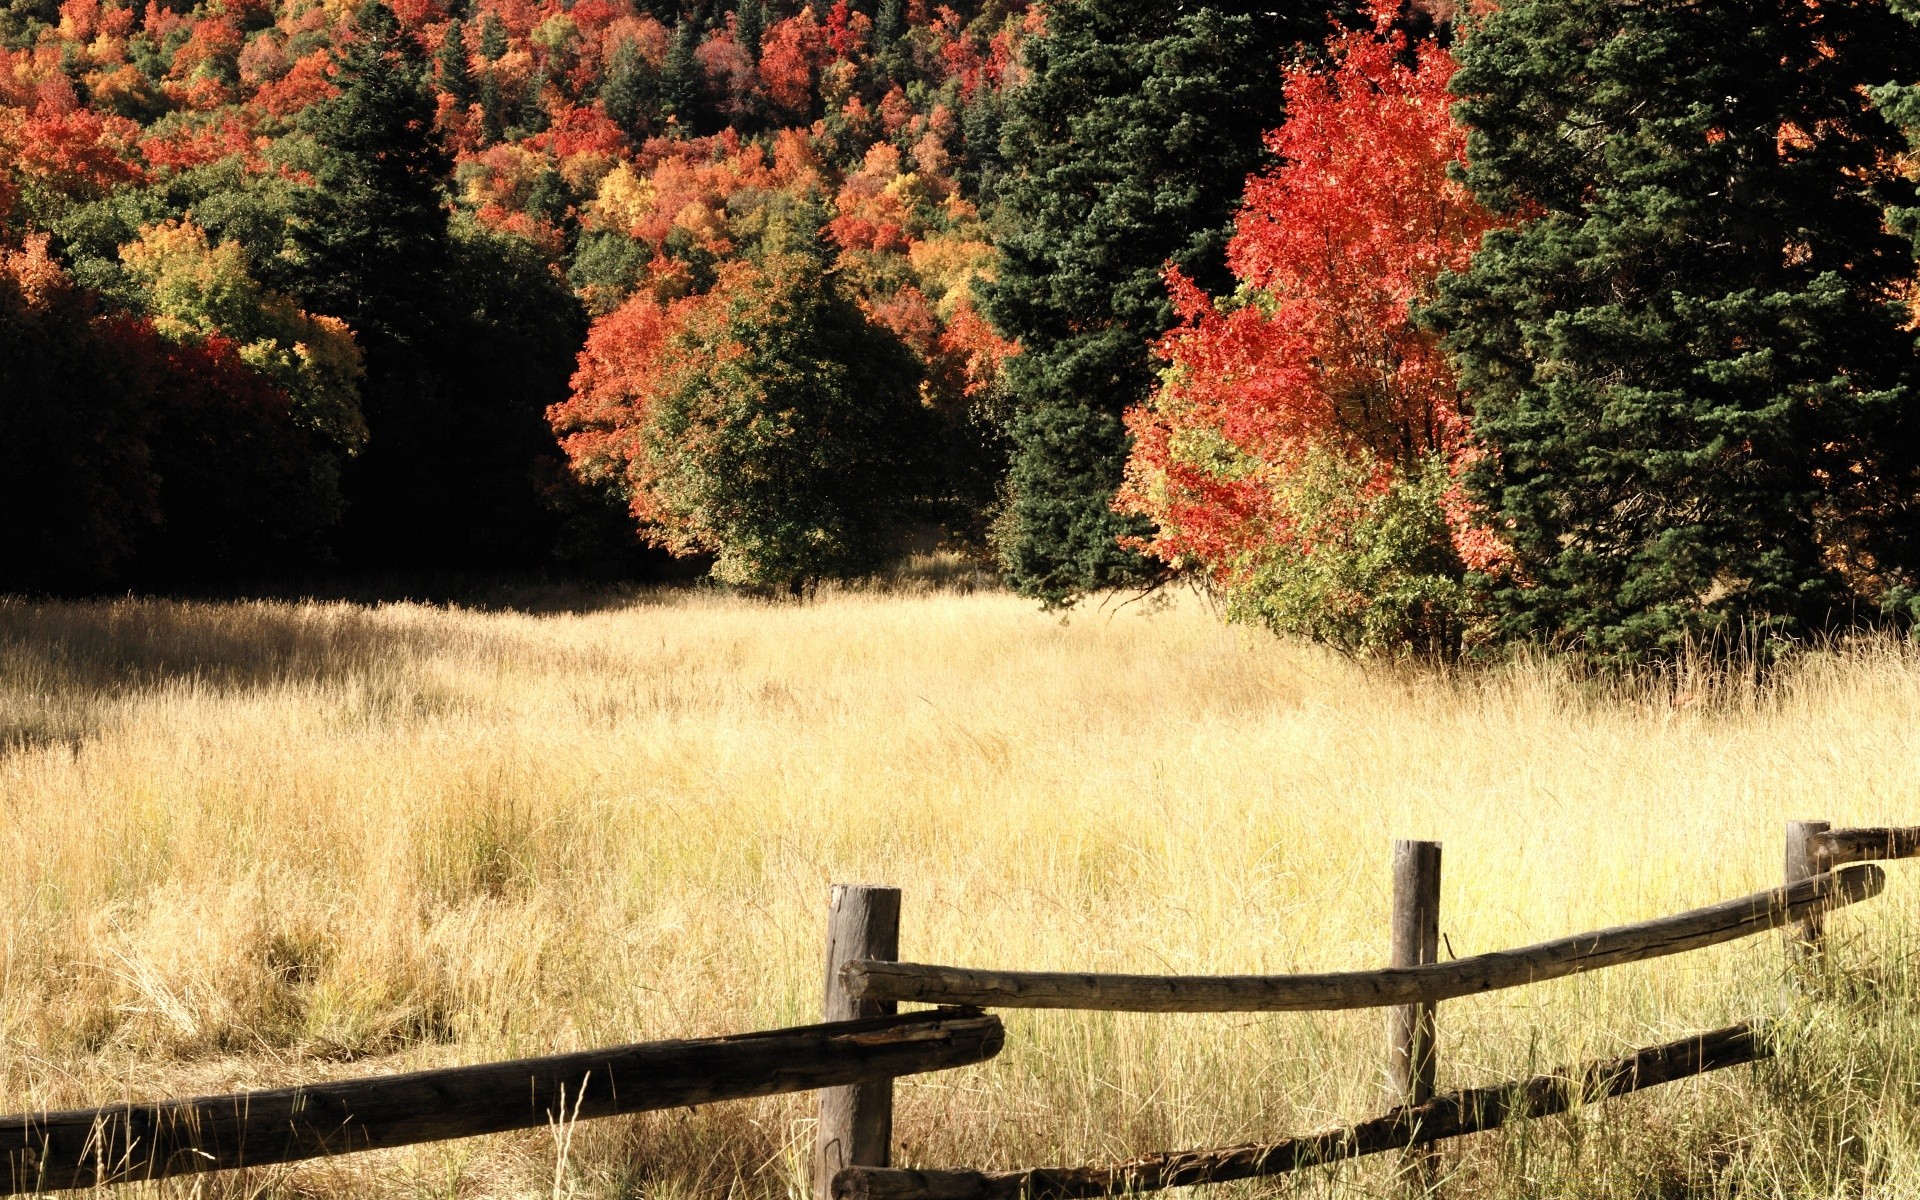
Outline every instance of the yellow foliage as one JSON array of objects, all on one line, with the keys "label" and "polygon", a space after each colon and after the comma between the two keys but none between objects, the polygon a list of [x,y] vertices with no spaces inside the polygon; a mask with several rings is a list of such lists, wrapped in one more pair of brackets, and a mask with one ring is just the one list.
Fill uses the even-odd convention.
[{"label": "yellow foliage", "polygon": [[592,224],[602,228],[630,234],[650,213],[658,193],[651,182],[635,174],[630,165],[622,162],[602,179],[595,199],[589,207],[588,213]]},{"label": "yellow foliage", "polygon": [[130,276],[144,289],[151,318],[158,332],[176,340],[220,334],[236,342],[242,359],[278,383],[292,399],[296,418],[348,454],[358,450],[368,436],[358,400],[358,384],[364,373],[361,354],[346,324],[338,318],[308,315],[288,297],[262,287],[251,276],[243,248],[232,240],[213,247],[203,229],[189,221],[170,220],[143,228],[138,238],[121,249],[120,257]]}]

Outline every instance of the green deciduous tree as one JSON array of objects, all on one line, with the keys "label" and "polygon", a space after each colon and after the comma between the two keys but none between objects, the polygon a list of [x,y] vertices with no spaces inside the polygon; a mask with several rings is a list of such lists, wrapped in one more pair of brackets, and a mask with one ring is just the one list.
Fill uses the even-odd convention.
[{"label": "green deciduous tree", "polygon": [[1530,220],[1490,235],[1466,272],[1450,280],[1434,316],[1454,354],[1487,447],[1477,484],[1511,539],[1520,569],[1496,594],[1509,635],[1554,640],[1609,659],[1668,654],[1689,640],[1817,630],[1910,581],[1920,564],[1920,372],[1904,299],[1915,269],[1911,246],[1886,226],[1887,207],[1912,202],[1891,164],[1903,144],[1866,95],[1867,86],[1914,78],[1920,55],[1915,29],[1880,0],[1603,3],[1599,0],[1515,0],[1484,19],[1459,52],[1458,113],[1471,128],[1469,181],[1485,204]]},{"label": "green deciduous tree", "polygon": [[998,183],[1003,231],[999,279],[984,295],[988,316],[1024,350],[1008,363],[1011,508],[1002,524],[1002,554],[1017,589],[1050,602],[1143,576],[1147,562],[1116,540],[1144,529],[1110,509],[1128,447],[1121,412],[1146,399],[1155,378],[1150,343],[1174,323],[1161,272],[1170,260],[1206,286],[1226,289],[1223,250],[1244,179],[1261,161],[1261,133],[1279,123],[1282,108],[1281,63],[1294,44],[1326,36],[1327,4],[1168,4],[1134,0],[1066,0],[1047,9],[1047,34],[1026,45],[1027,80],[1008,96],[1002,138],[1007,174]]},{"label": "green deciduous tree", "polygon": [[711,554],[715,577],[740,586],[798,592],[819,579],[854,576],[873,570],[898,549],[901,526],[924,509],[923,462],[931,421],[918,399],[919,362],[893,334],[870,321],[817,251],[774,250],[757,262],[730,262],[712,293],[664,307],[643,293],[594,328],[574,381],[574,398],[551,413],[582,476],[615,484],[627,495],[647,537],[678,554]]}]

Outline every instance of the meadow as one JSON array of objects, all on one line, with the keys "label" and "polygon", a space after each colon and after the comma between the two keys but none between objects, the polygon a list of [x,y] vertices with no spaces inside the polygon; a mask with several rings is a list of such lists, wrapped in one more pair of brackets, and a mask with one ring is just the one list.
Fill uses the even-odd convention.
[{"label": "meadow", "polygon": [[[1444,842],[1443,954],[1468,954],[1690,908],[1778,882],[1785,820],[1920,824],[1920,650],[1877,640],[1806,655],[1764,685],[1689,671],[1633,689],[1579,681],[1549,661],[1456,673],[1364,665],[1223,624],[1199,598],[1089,605],[1062,618],[988,587],[898,586],[775,605],[703,590],[622,593],[523,606],[171,601],[0,604],[0,1108],[60,1108],[808,1022],[818,1016],[826,891],[837,880],[903,887],[903,957],[990,967],[1215,972],[1360,968],[1384,962],[1391,838]],[[1833,918],[1833,966],[1814,1000],[1787,986],[1777,937],[1441,1006],[1440,1087],[1477,1084],[1767,1013],[1783,1018],[1784,1057],[1448,1147],[1451,1197],[1897,1196],[1920,1193],[1920,864],[1891,864],[1884,895]],[[1384,1073],[1382,1014],[1145,1016],[1010,1013],[1008,1049],[988,1064],[901,1082],[896,1137],[906,1164],[995,1167],[1091,1162],[1137,1152],[1278,1137],[1378,1112]],[[807,1190],[811,1098],[785,1097],[123,1189],[130,1196],[798,1198]],[[1386,1168],[1373,1163],[1218,1189],[1223,1197],[1387,1195]]]}]

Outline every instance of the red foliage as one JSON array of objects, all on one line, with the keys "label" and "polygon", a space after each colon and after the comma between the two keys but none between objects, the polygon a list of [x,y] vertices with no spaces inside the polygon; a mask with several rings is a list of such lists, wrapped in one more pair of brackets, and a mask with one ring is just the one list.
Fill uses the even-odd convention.
[{"label": "red foliage", "polygon": [[811,108],[816,71],[826,61],[828,48],[825,35],[809,5],[796,15],[774,23],[763,36],[759,73],[769,98],[775,105],[796,117],[804,117]]},{"label": "red foliage", "polygon": [[39,111],[28,117],[17,109],[0,109],[0,175],[10,175],[14,186],[26,185],[73,199],[94,199],[118,184],[143,180],[144,173],[132,146],[140,131],[134,123],[121,117],[103,116],[86,109],[61,112]]},{"label": "red foliage", "polygon": [[[669,344],[703,304],[720,302],[713,296],[662,302],[643,291],[592,326],[571,382],[571,398],[549,408],[547,415],[577,475],[589,481],[610,482],[625,480],[633,464],[646,459],[642,445],[652,401],[664,392],[672,365]],[[634,489],[632,504],[635,516],[644,521],[652,518],[644,487]]]},{"label": "red foliage", "polygon": [[214,162],[236,155],[245,156],[250,165],[258,165],[260,147],[248,122],[229,111],[213,122],[196,126],[175,125],[165,137],[150,137],[142,140],[140,148],[149,165],[158,170],[179,170]]},{"label": "red foliage", "polygon": [[268,113],[277,116],[290,116],[319,101],[333,97],[339,91],[329,77],[330,58],[327,50],[319,49],[311,52],[294,63],[283,77],[263,87],[256,93],[255,102]]},{"label": "red foliage", "polygon": [[[1287,76],[1287,120],[1267,141],[1283,165],[1251,180],[1228,257],[1235,274],[1257,294],[1240,307],[1217,304],[1176,271],[1167,280],[1183,322],[1159,348],[1173,369],[1154,403],[1128,414],[1135,445],[1120,505],[1157,521],[1149,549],[1167,560],[1196,559],[1222,577],[1249,551],[1291,536],[1275,491],[1311,449],[1328,448],[1378,464],[1377,486],[1434,455],[1458,468],[1474,453],[1453,377],[1434,336],[1413,324],[1409,313],[1443,271],[1461,266],[1494,220],[1448,177],[1448,167],[1464,155],[1465,135],[1449,118],[1451,56],[1431,41],[1409,48],[1403,35],[1391,31],[1392,6],[1376,8],[1377,29],[1335,38],[1333,71],[1296,68]],[[1488,566],[1499,546],[1460,503],[1449,507],[1457,548],[1469,566]]]}]

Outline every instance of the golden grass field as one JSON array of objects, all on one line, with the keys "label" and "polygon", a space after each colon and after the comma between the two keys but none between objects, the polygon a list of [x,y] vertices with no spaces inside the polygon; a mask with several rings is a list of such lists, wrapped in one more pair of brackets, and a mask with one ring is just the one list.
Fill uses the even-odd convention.
[{"label": "golden grass field", "polygon": [[[699,590],[618,596],[546,614],[404,605],[0,601],[0,1109],[57,1108],[801,1023],[818,1018],[826,895],[831,881],[890,882],[904,888],[903,956],[990,967],[1216,972],[1357,968],[1384,962],[1390,838],[1433,837],[1444,844],[1443,931],[1458,956],[1680,910],[1776,884],[1787,818],[1920,824],[1920,653],[1883,642],[1807,658],[1764,688],[1686,677],[1629,692],[1580,684],[1539,662],[1457,677],[1358,665],[1223,624],[1199,600],[1090,607],[1061,620],[1004,593],[919,587],[771,605]],[[1448,1146],[1449,1196],[1920,1196],[1920,862],[1890,865],[1885,895],[1837,916],[1827,998],[1789,1000],[1777,937],[1441,1006],[1441,1088],[1480,1083],[1786,1008],[1787,1057]],[[1303,1132],[1381,1109],[1382,1014],[1156,1017],[1010,1013],[1008,1049],[994,1062],[900,1084],[899,1160],[941,1166],[1059,1165]],[[790,1097],[580,1125],[570,1143],[550,1129],[125,1190],[130,1196],[799,1197],[806,1191],[811,1099]],[[1225,1195],[1385,1196],[1387,1168],[1368,1163],[1220,1190]]]}]

